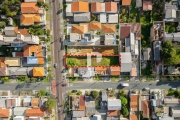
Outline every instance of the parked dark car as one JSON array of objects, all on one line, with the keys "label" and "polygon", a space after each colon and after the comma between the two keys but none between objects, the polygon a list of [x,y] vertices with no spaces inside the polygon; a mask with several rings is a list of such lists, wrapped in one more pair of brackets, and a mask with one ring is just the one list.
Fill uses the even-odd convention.
[{"label": "parked dark car", "polygon": [[74,91],[74,93],[78,91],[76,90],[72,90],[73,93]]},{"label": "parked dark car", "polygon": [[4,81],[0,80],[0,84],[4,84]]}]

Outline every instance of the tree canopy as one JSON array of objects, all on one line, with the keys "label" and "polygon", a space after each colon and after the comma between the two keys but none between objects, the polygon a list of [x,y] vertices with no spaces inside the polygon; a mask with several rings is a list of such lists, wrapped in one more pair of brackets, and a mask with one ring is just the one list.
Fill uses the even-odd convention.
[{"label": "tree canopy", "polygon": [[128,116],[129,114],[129,112],[126,106],[124,104],[121,109],[121,112],[123,116]]},{"label": "tree canopy", "polygon": [[48,99],[45,104],[45,108],[51,110],[55,107],[56,103],[57,102],[53,99],[49,97],[48,98]]},{"label": "tree canopy", "polygon": [[127,103],[127,98],[123,97],[125,96],[120,96],[121,103],[122,105],[126,105]]},{"label": "tree canopy", "polygon": [[92,91],[92,97],[95,99],[99,97],[99,92],[97,91]]},{"label": "tree canopy", "polygon": [[180,64],[180,54],[177,54],[180,52],[178,48],[179,47],[174,46],[171,41],[169,41],[165,42],[162,46],[162,53],[165,65],[173,65]]}]

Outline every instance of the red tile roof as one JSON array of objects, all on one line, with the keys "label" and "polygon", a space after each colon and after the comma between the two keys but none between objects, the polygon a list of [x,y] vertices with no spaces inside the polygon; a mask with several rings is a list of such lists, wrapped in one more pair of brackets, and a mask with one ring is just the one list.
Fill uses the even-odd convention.
[{"label": "red tile roof", "polygon": [[131,109],[132,109],[136,111],[138,107],[138,95],[131,95],[130,99],[130,103],[131,107],[130,105]]},{"label": "red tile roof", "polygon": [[121,26],[120,29],[120,38],[129,38],[130,36],[130,31],[131,33],[130,29],[131,30],[130,26]]},{"label": "red tile roof", "polygon": [[29,3],[25,2],[24,2],[22,3],[21,4],[21,12],[24,13],[38,13],[38,11],[39,7],[38,7],[36,2]]},{"label": "red tile roof", "polygon": [[120,111],[118,110],[108,110],[108,116],[119,116],[120,115]]},{"label": "red tile roof", "polygon": [[99,2],[93,2],[95,3],[91,3],[91,12],[102,12],[101,3]]},{"label": "red tile roof", "polygon": [[56,81],[54,79],[51,83],[51,86],[53,94],[57,95],[56,94]]},{"label": "red tile roof", "polygon": [[152,0],[143,0],[143,10],[152,10]]},{"label": "red tile roof", "polygon": [[150,110],[149,106],[150,108],[149,104],[149,100],[142,100],[141,103],[141,108],[143,112],[143,118],[149,118],[150,117],[150,113],[149,110]]},{"label": "red tile roof", "polygon": [[136,114],[130,114],[130,120],[138,120],[138,118]]},{"label": "red tile roof", "polygon": [[131,4],[131,0],[122,0],[122,5],[127,6],[129,6]]},{"label": "red tile roof", "polygon": [[120,67],[110,67],[110,75],[115,76],[119,76],[120,74]]},{"label": "red tile roof", "polygon": [[82,96],[79,97],[79,109],[77,110],[85,110],[85,96],[80,95]]},{"label": "red tile roof", "polygon": [[115,12],[113,13],[117,12],[117,3],[115,2],[105,2],[105,11],[108,12]]},{"label": "red tile roof", "polygon": [[0,118],[6,118],[10,117],[10,109],[4,109],[0,108]]},{"label": "red tile roof", "polygon": [[43,112],[40,108],[33,108],[31,109],[26,109],[26,116],[42,116],[43,118],[44,114],[44,110]]},{"label": "red tile roof", "polygon": [[71,5],[71,11],[74,12],[89,12],[89,3],[87,2],[78,1],[76,2],[72,2]]}]

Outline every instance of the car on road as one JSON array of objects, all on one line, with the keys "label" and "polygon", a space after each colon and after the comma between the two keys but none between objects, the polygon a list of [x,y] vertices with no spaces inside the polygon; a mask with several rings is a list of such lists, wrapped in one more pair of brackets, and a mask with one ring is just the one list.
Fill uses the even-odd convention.
[{"label": "car on road", "polygon": [[63,87],[67,86],[67,84],[65,83],[63,83],[62,86]]},{"label": "car on road", "polygon": [[112,88],[107,88],[108,91],[112,90]]},{"label": "car on road", "polygon": [[177,88],[170,88],[170,90],[177,90]]},{"label": "car on road", "polygon": [[0,80],[0,84],[4,84],[4,81],[2,80]]},{"label": "car on road", "polygon": [[149,90],[151,88],[146,87],[144,88],[142,89],[144,90]]},{"label": "car on road", "polygon": [[72,90],[73,93],[77,92],[77,90]]},{"label": "car on road", "polygon": [[120,85],[125,87],[130,85],[128,84],[130,83],[121,83]]},{"label": "car on road", "polygon": [[54,68],[57,68],[57,63],[55,63],[54,66]]}]

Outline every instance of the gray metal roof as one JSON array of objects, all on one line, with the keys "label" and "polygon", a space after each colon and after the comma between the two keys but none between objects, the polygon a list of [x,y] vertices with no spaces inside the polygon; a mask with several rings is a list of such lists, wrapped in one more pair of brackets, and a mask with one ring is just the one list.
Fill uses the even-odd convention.
[{"label": "gray metal roof", "polygon": [[145,48],[147,49],[143,50],[143,60],[151,60],[152,55],[151,50],[151,48]]},{"label": "gray metal roof", "polygon": [[108,100],[108,104],[107,102],[108,106],[108,110],[121,110],[121,100],[117,99],[115,100]]},{"label": "gray metal roof", "polygon": [[81,76],[82,74],[82,77],[88,78],[94,76],[95,75],[94,68],[86,67],[80,67],[79,69],[78,67],[78,72]]},{"label": "gray metal roof", "polygon": [[0,107],[2,108],[6,108],[6,98],[1,98],[0,101]]},{"label": "gray metal roof", "polygon": [[16,36],[16,34],[14,30],[14,27],[5,27],[4,31],[6,36]]},{"label": "gray metal roof", "polygon": [[86,12],[88,13],[74,13],[74,22],[89,22],[91,18],[90,17],[90,12]]},{"label": "gray metal roof", "polygon": [[169,41],[168,40],[180,42],[180,32],[175,32],[177,33],[165,33],[165,41]]},{"label": "gray metal roof", "polygon": [[151,106],[156,106],[156,100],[155,99],[151,99]]},{"label": "gray metal roof", "polygon": [[172,116],[175,117],[180,117],[180,108],[178,107],[173,107],[172,110]]},{"label": "gray metal roof", "polygon": [[130,72],[132,68],[132,60],[131,53],[129,52],[122,52],[120,53],[121,57],[121,72]]},{"label": "gray metal roof", "polygon": [[172,18],[176,18],[176,10],[174,9],[167,9],[165,13],[165,18],[167,19]]},{"label": "gray metal roof", "polygon": [[154,60],[158,61],[161,60],[160,56],[161,42],[160,41],[156,41],[153,43],[154,51]]},{"label": "gray metal roof", "polygon": [[72,111],[73,118],[74,117],[84,117],[85,115],[85,111]]},{"label": "gray metal roof", "polygon": [[118,14],[108,14],[108,23],[118,23]]},{"label": "gray metal roof", "polygon": [[107,99],[108,99],[106,90],[102,90],[102,101],[107,101]]},{"label": "gray metal roof", "polygon": [[130,43],[130,38],[125,38],[125,52],[130,52],[130,46],[131,48]]},{"label": "gray metal roof", "polygon": [[17,116],[24,116],[25,114],[25,110],[28,108],[24,107],[15,107],[14,110],[14,115]]},{"label": "gray metal roof", "polygon": [[105,34],[105,45],[114,45],[115,35],[113,34]]},{"label": "gray metal roof", "polygon": [[136,0],[136,6],[137,8],[142,7],[142,0]]}]

